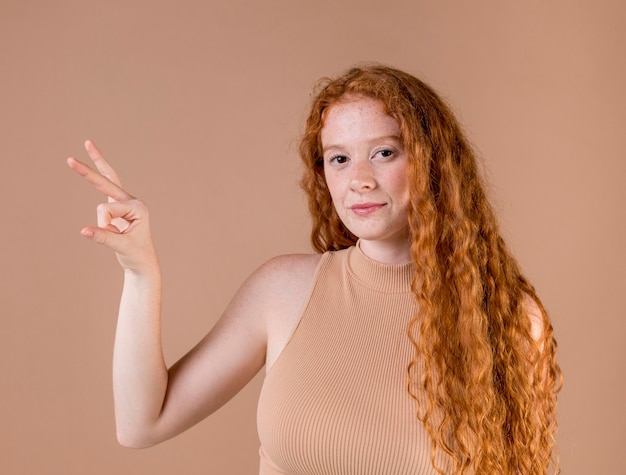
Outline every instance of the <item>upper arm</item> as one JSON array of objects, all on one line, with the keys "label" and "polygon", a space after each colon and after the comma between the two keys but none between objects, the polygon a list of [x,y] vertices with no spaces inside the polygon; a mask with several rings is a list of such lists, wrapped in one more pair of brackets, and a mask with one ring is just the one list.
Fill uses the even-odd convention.
[{"label": "upper arm", "polygon": [[268,329],[282,310],[281,305],[290,300],[290,293],[287,283],[299,280],[293,279],[294,263],[298,266],[298,256],[283,256],[271,260],[259,268],[244,282],[216,324],[200,342],[168,370],[168,386],[161,414],[158,421],[156,439],[160,441],[171,437],[190,427],[215,411],[235,395],[255,376],[265,363],[268,339]]}]

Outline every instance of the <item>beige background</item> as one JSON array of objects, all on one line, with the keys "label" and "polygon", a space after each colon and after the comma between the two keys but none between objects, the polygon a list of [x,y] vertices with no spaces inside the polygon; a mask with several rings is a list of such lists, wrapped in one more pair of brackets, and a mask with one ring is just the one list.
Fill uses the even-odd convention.
[{"label": "beige background", "polygon": [[560,403],[560,449],[564,474],[625,474],[624,345],[625,237],[626,61],[626,10],[622,1],[362,1],[171,1],[0,0],[0,89],[1,227],[0,472],[10,474],[170,474],[254,474],[258,468],[255,411],[261,376],[218,413],[181,436],[152,449],[137,452],[117,446],[114,435],[110,375],[111,348],[122,275],[112,255],[79,236],[79,228],[95,221],[94,208],[101,198],[64,167],[67,155],[85,156],[81,143],[92,137],[118,169],[129,191],[148,201],[165,277],[164,345],[168,362],[174,362],[209,329],[242,280],[258,265],[275,254],[308,251],[308,219],[297,181],[299,166],[295,146],[313,82],[320,76],[338,73],[355,62],[374,60],[392,64],[425,78],[450,100],[485,162],[505,234],[551,313],[560,345],[560,360],[567,379]]}]

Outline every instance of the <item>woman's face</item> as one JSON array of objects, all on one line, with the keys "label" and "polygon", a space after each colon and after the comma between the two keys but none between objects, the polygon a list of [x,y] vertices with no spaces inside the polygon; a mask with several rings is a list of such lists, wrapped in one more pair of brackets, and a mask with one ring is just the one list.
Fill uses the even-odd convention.
[{"label": "woman's face", "polygon": [[369,245],[401,246],[408,249],[409,243],[408,212],[409,206],[408,173],[408,158],[402,144],[399,125],[395,119],[386,114],[381,101],[361,96],[350,96],[327,108],[321,135],[323,150],[325,178],[336,210],[344,225],[361,240],[362,249]]}]

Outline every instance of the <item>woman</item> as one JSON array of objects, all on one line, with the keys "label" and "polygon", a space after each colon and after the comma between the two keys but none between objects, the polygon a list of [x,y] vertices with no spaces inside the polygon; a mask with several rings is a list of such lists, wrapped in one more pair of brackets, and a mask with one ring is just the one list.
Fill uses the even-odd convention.
[{"label": "woman", "polygon": [[150,236],[146,206],[121,188],[117,175],[90,141],[85,146],[99,172],[70,157],[67,164],[111,199],[98,207],[98,227],[85,227],[81,234],[114,250],[125,273],[114,354],[114,394],[118,439],[124,446],[145,447],[176,435],[213,412],[236,393],[265,365],[267,373],[260,399],[258,416],[262,474],[314,474],[547,473],[551,460],[555,423],[555,404],[561,376],[555,357],[556,346],[545,310],[504,243],[478,177],[474,155],[449,109],[428,85],[401,71],[383,66],[355,67],[337,79],[324,81],[314,99],[300,148],[306,171],[302,182],[313,218],[312,243],[318,254],[282,256],[267,262],[244,283],[214,328],[200,343],[168,371],[163,361],[160,333],[160,271]]}]

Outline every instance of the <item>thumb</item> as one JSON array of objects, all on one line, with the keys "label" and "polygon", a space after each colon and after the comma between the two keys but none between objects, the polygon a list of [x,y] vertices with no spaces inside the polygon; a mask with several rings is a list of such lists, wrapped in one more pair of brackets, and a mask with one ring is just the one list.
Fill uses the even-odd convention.
[{"label": "thumb", "polygon": [[119,231],[117,232],[110,230],[93,226],[89,226],[91,227],[86,227],[81,230],[81,235],[93,241],[111,248],[116,251],[116,241],[119,236]]}]

